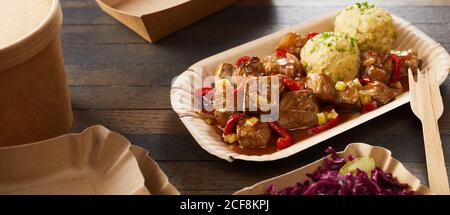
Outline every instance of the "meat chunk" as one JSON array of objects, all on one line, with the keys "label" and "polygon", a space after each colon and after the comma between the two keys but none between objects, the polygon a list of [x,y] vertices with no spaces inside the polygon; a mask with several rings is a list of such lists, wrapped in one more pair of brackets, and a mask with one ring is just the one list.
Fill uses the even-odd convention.
[{"label": "meat chunk", "polygon": [[[270,113],[271,107],[278,106],[279,96],[279,92],[282,90],[280,82],[280,77],[276,76],[260,76],[258,77],[252,77],[246,79],[245,86],[243,92],[244,93],[242,103],[242,107],[244,112],[249,113]],[[278,83],[274,82],[278,79]]]},{"label": "meat chunk", "polygon": [[288,92],[283,93],[279,106],[280,112],[279,122],[287,129],[306,128],[312,127],[317,125],[317,118],[316,114],[319,112],[319,105],[317,100],[310,90],[301,90]]},{"label": "meat chunk", "polygon": [[298,58],[300,59],[300,54],[301,50],[306,43],[308,39],[307,37],[297,32],[289,32],[283,37],[279,43],[276,48],[276,50],[286,49],[290,53],[294,55]]},{"label": "meat chunk", "polygon": [[362,66],[363,70],[362,75],[369,78],[372,81],[380,81],[386,84],[389,83],[391,76],[393,68],[392,59],[390,54],[386,54],[381,52],[373,51],[367,51],[363,53],[362,58],[363,65]]},{"label": "meat chunk", "polygon": [[264,69],[266,73],[264,74],[269,75],[274,75],[279,74],[287,76],[293,79],[298,79],[302,77],[303,71],[303,67],[301,63],[296,56],[288,53],[287,52],[286,57],[278,57],[273,55],[266,57],[263,61]]},{"label": "meat chunk", "polygon": [[222,79],[227,78],[232,76],[235,70],[235,66],[229,63],[221,63],[216,71],[215,75],[220,79]]},{"label": "meat chunk", "polygon": [[402,61],[401,76],[405,76],[409,75],[407,73],[408,69],[411,69],[414,75],[417,71],[420,65],[420,61],[417,55],[417,51],[410,49],[406,51],[399,51],[397,54],[400,58]]},{"label": "meat chunk", "polygon": [[342,111],[358,111],[361,106],[360,97],[358,91],[360,90],[358,85],[357,85],[352,81],[348,81],[347,83],[346,81],[346,86],[345,90],[341,91],[336,90],[335,93],[334,101],[338,109]]},{"label": "meat chunk", "polygon": [[377,81],[373,82],[371,82],[364,86],[364,91],[374,100],[379,104],[382,105],[386,104],[393,100],[394,100],[395,96],[392,90],[387,86],[381,82]]},{"label": "meat chunk", "polygon": [[232,111],[214,111],[213,115],[219,127],[224,128],[230,116],[231,116],[236,113]]},{"label": "meat chunk", "polygon": [[316,72],[311,72],[307,74],[306,85],[307,88],[312,90],[313,94],[317,96],[321,101],[332,102],[334,98],[335,91],[334,87],[334,83],[332,79],[328,76],[325,74],[321,72],[320,73]]},{"label": "meat chunk", "polygon": [[246,123],[246,119],[241,119],[243,120],[240,120],[237,126],[237,130],[238,142],[241,147],[246,148],[266,148],[269,143],[272,133],[272,131],[267,122],[258,122],[254,125],[250,125]]},{"label": "meat chunk", "polygon": [[249,61],[240,66],[234,73],[234,76],[242,76],[246,77],[251,76],[260,76],[265,74],[265,72],[263,64],[259,58],[257,57],[251,57]]}]

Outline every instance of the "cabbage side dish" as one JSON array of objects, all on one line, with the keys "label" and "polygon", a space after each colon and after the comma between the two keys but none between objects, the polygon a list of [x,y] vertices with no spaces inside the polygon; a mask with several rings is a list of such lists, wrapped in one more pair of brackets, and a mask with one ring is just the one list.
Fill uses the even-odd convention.
[{"label": "cabbage side dish", "polygon": [[310,179],[296,184],[290,187],[284,188],[279,191],[275,191],[277,187],[273,184],[269,186],[264,194],[267,195],[412,195],[416,193],[410,189],[409,185],[400,183],[395,179],[391,173],[387,173],[375,166],[375,161],[371,158],[354,158],[350,155],[347,161],[337,155],[335,151],[329,146],[325,152],[331,156],[323,158],[324,165],[316,170],[312,173],[307,175]]},{"label": "cabbage side dish", "polygon": [[[295,32],[289,32],[280,40],[273,53],[268,56],[242,56],[233,64],[225,61],[219,65],[215,73],[215,82],[210,86],[205,86],[195,91],[195,96],[203,101],[203,106],[215,107],[207,111],[204,107],[198,114],[222,136],[224,144],[229,144],[232,149],[240,154],[255,155],[269,154],[278,150],[282,150],[313,135],[323,132],[341,123],[373,110],[392,101],[399,95],[408,90],[407,70],[411,69],[414,73],[419,67],[420,61],[415,50],[391,50],[396,37],[392,16],[382,8],[363,2],[348,7],[337,13],[334,32],[312,32],[306,35]],[[272,120],[262,120],[262,116],[269,111],[258,106],[263,103],[274,102],[273,96],[251,93],[249,85],[256,80],[267,80],[265,85],[257,85],[266,89],[271,94],[277,93],[278,117]],[[227,103],[233,103],[233,109],[222,108]],[[258,104],[256,110],[249,107],[250,102]],[[225,89],[230,87],[234,89],[227,94]]]}]

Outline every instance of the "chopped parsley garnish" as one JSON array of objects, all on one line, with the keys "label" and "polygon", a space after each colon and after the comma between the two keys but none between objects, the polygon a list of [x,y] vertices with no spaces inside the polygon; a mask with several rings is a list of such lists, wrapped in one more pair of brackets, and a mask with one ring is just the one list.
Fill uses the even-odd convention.
[{"label": "chopped parsley garnish", "polygon": [[351,45],[352,48],[356,47],[355,46],[355,39],[352,37],[350,37]]},{"label": "chopped parsley garnish", "polygon": [[364,13],[366,9],[367,10],[372,8],[375,6],[372,4],[367,3],[369,2],[364,2],[360,3],[357,3],[355,4],[357,8],[362,12],[360,13]]}]

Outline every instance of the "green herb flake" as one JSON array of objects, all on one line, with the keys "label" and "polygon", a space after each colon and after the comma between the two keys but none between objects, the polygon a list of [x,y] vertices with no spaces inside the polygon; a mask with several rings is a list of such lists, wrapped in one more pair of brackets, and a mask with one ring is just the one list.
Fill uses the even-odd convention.
[{"label": "green herb flake", "polygon": [[351,45],[352,48],[356,47],[355,46],[355,39],[352,37],[350,37]]}]

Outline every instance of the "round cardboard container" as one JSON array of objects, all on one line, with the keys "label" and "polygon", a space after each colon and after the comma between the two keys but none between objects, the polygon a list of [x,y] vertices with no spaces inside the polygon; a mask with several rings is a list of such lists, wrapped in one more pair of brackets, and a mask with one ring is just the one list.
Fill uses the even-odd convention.
[{"label": "round cardboard container", "polygon": [[64,66],[60,37],[60,30],[62,22],[62,14],[60,5],[58,0],[0,0],[0,7],[0,141],[0,146],[15,145],[37,141],[61,135],[69,131],[71,127],[73,118]]}]

